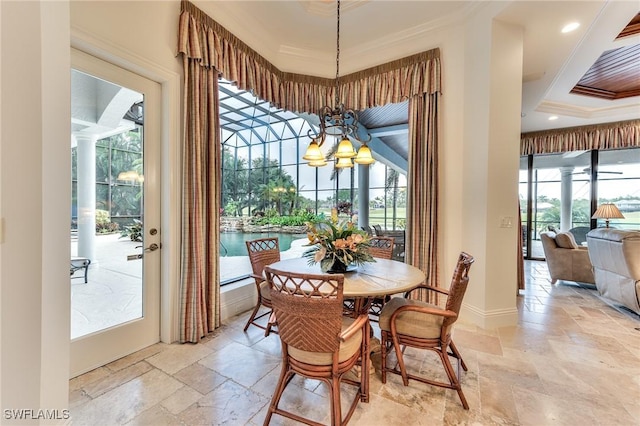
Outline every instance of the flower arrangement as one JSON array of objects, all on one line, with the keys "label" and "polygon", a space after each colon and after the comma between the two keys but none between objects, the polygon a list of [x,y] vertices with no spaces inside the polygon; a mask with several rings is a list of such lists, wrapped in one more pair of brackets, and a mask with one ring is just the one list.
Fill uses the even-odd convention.
[{"label": "flower arrangement", "polygon": [[369,252],[370,238],[366,231],[358,230],[353,220],[339,220],[337,210],[333,208],[330,220],[322,220],[307,224],[309,228],[308,236],[309,242],[308,246],[314,246],[303,253],[303,257],[307,258],[310,265],[320,262],[321,270],[325,272],[346,272],[348,266],[355,264],[359,266],[367,262],[376,262]]}]

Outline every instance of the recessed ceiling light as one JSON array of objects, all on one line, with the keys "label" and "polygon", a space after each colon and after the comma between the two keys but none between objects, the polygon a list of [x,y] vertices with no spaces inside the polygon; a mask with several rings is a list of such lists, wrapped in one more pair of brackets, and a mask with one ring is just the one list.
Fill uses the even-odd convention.
[{"label": "recessed ceiling light", "polygon": [[554,115],[552,117],[551,115],[548,119],[549,121],[553,121],[558,119],[559,117]]},{"label": "recessed ceiling light", "polygon": [[563,33],[568,33],[573,31],[577,29],[580,25],[578,22],[573,22],[564,26],[561,31]]}]

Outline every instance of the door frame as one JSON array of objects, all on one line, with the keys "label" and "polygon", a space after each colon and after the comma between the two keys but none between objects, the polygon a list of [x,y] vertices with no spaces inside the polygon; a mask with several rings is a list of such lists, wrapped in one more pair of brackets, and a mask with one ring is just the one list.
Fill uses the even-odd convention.
[{"label": "door frame", "polygon": [[160,283],[160,342],[171,343],[177,341],[179,328],[178,313],[180,270],[181,208],[181,138],[182,126],[180,114],[181,73],[169,69],[113,43],[88,33],[84,30],[71,26],[71,47],[135,73],[160,84],[161,88],[160,136],[161,148],[160,174],[161,208],[161,241],[163,248],[160,252],[161,260]]}]

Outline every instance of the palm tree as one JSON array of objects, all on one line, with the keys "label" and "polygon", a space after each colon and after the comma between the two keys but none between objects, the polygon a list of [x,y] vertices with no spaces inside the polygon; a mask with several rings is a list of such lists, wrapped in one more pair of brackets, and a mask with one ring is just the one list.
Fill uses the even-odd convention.
[{"label": "palm tree", "polygon": [[[388,173],[385,185],[385,192],[392,191],[392,217],[393,229],[396,230],[397,212],[397,202],[399,189],[398,186],[399,181],[400,173],[394,169],[387,168]],[[385,208],[386,210],[386,203]]]}]

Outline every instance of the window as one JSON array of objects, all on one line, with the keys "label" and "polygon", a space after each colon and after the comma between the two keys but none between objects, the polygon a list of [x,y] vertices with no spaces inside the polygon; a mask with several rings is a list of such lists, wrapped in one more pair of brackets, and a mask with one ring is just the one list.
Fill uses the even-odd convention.
[{"label": "window", "polygon": [[[329,165],[318,168],[309,167],[302,158],[310,139],[309,132],[315,132],[310,123],[296,114],[275,107],[236,88],[230,83],[220,79],[220,119],[223,163],[222,168],[222,230],[227,231],[254,229],[247,223],[256,224],[264,217],[275,218],[284,224],[292,222],[291,216],[298,217],[307,213],[330,215],[331,209],[336,206],[344,215],[358,213],[358,167],[338,171]],[[370,198],[375,201],[369,205],[370,224],[379,224],[387,230],[403,229],[406,222],[406,176],[377,161],[370,167]],[[226,283],[248,275],[247,265],[239,267],[230,258],[246,257],[245,240],[275,235],[272,230],[259,229],[261,233],[239,235],[224,231],[221,236],[221,255],[227,257],[221,263],[221,280]],[[275,232],[280,241],[280,250],[287,251],[292,239],[306,239],[306,233],[294,235]],[[326,154],[334,143],[328,139],[321,149]]]},{"label": "window", "polygon": [[519,190],[520,196],[525,257],[529,259],[543,258],[543,253],[538,234],[547,230],[572,231],[578,243],[584,242],[586,233],[591,229],[604,224],[590,219],[598,204],[614,202],[625,215],[625,219],[613,219],[610,225],[626,229],[640,229],[640,148],[600,151],[578,151],[555,154],[535,155],[521,158]]}]

